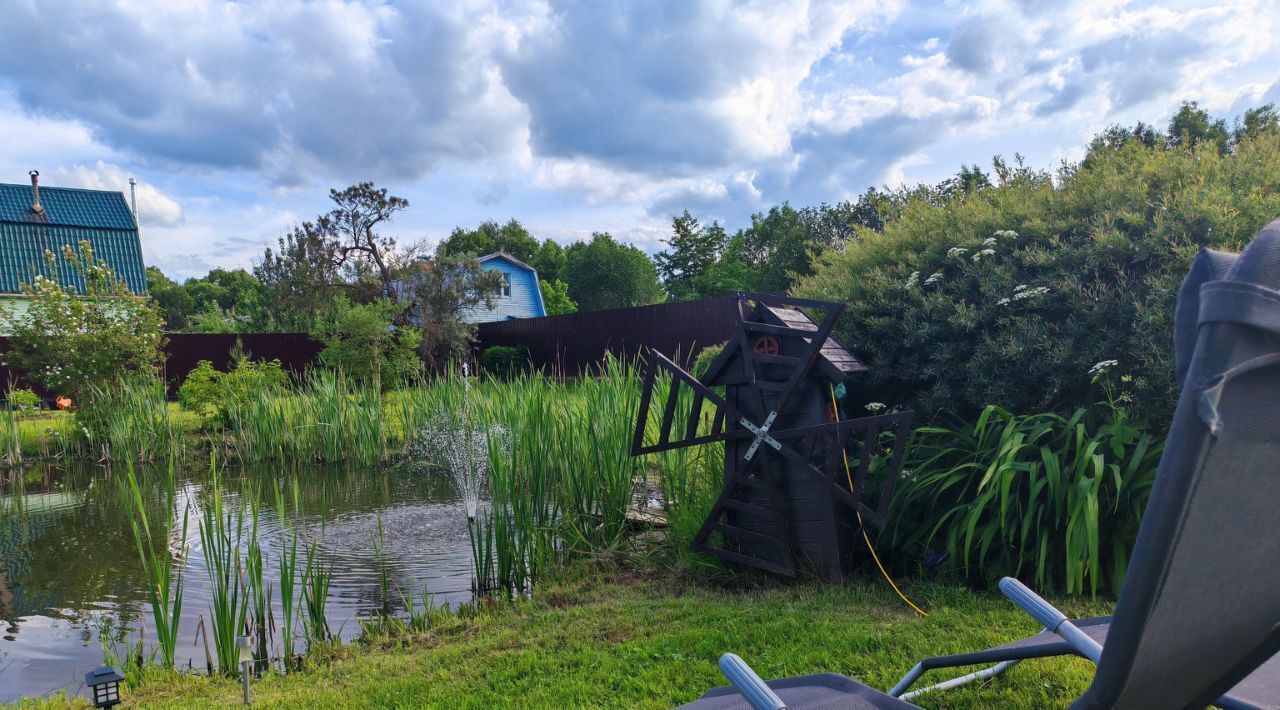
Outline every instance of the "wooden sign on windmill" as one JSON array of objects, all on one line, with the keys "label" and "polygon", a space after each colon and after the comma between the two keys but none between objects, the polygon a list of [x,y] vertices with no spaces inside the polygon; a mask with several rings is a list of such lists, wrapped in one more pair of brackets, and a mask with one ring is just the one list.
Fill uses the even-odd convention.
[{"label": "wooden sign on windmill", "polygon": [[[911,426],[910,411],[840,421],[834,399],[835,386],[867,368],[829,336],[844,304],[740,292],[735,333],[700,381],[661,353],[650,351],[632,447],[632,455],[725,441],[724,479],[721,494],[693,542],[693,550],[711,553],[731,562],[791,576],[800,560],[831,581],[842,581],[860,523],[882,528]],[[668,373],[673,381],[660,411],[650,412],[659,369]],[[691,389],[693,405],[676,420],[677,404]],[[872,484],[877,490],[874,505],[866,492]],[[656,431],[649,426],[654,415],[658,416]]]}]

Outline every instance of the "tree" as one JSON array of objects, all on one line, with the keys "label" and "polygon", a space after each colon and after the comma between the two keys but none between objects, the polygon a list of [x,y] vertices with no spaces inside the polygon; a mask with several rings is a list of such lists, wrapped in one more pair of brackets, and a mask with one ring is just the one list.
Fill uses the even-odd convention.
[{"label": "tree", "polygon": [[218,333],[225,334],[240,333],[252,330],[244,320],[235,315],[234,311],[225,310],[212,301],[205,305],[203,310],[189,315],[187,331],[193,333]]},{"label": "tree", "polygon": [[728,241],[725,231],[717,222],[703,229],[697,219],[687,210],[672,219],[673,236],[664,242],[669,248],[658,253],[654,259],[658,273],[669,296],[674,300],[691,300],[707,296],[706,278],[709,271],[719,258]]},{"label": "tree", "polygon": [[756,288],[757,274],[746,260],[744,240],[741,232],[728,240],[727,245],[719,260],[709,267],[702,283],[703,297],[721,296],[734,291],[745,290],[752,290]]},{"label": "tree", "polygon": [[279,239],[277,251],[267,247],[259,264],[254,267],[254,274],[260,282],[263,296],[264,318],[270,328],[287,331],[310,331],[319,315],[331,302],[336,294],[339,280],[335,247],[313,224],[303,222]]},{"label": "tree", "polygon": [[434,260],[429,268],[411,279],[411,302],[409,306],[409,320],[417,325],[421,333],[419,350],[428,370],[439,371],[467,356],[475,335],[475,326],[464,321],[466,312],[481,306],[492,308],[495,298],[504,283],[501,272],[482,269],[477,260],[443,255]]},{"label": "tree", "polygon": [[1225,119],[1212,120],[1206,111],[1200,108],[1197,102],[1189,101],[1184,103],[1171,119],[1168,127],[1166,142],[1169,147],[1193,147],[1201,143],[1207,142],[1216,145],[1220,153],[1228,152],[1230,137]]},{"label": "tree", "polygon": [[992,186],[989,176],[976,165],[970,166],[963,163],[959,172],[954,176],[938,184],[934,189],[939,200],[946,200],[965,197]]},{"label": "tree", "polygon": [[540,278],[550,281],[562,280],[565,261],[565,253],[563,247],[550,239],[545,239],[529,263],[537,271]]},{"label": "tree", "polygon": [[413,328],[397,327],[395,323],[404,306],[384,298],[372,304],[353,304],[344,297],[337,297],[332,308],[322,319],[312,335],[325,345],[319,357],[329,367],[343,371],[351,379],[367,383],[378,391],[415,374],[422,368],[417,351],[422,339],[422,334]]},{"label": "tree", "polygon": [[647,305],[659,302],[662,298],[662,291],[654,264],[645,253],[633,246],[620,244],[609,233],[594,233],[590,242],[577,242],[566,250],[566,261],[563,276],[568,285],[568,296],[578,304],[579,310],[586,311]]},{"label": "tree", "polygon": [[767,292],[781,292],[789,288],[794,277],[806,275],[811,271],[809,235],[799,212],[785,202],[781,205],[772,207],[767,213],[758,213],[751,216],[752,225],[742,232],[744,256],[758,277],[753,288]]},{"label": "tree", "polygon": [[149,294],[164,314],[166,331],[184,331],[188,326],[188,321],[193,309],[190,295],[183,286],[170,279],[155,266],[147,266],[146,273]]},{"label": "tree", "polygon": [[134,294],[105,262],[96,258],[89,241],[81,241],[77,250],[65,245],[62,256],[66,268],[59,268],[57,256],[46,251],[46,274],[71,276],[65,282],[38,275],[21,287],[30,304],[25,312],[0,304],[0,317],[12,333],[7,359],[30,379],[52,391],[70,395],[82,401],[96,388],[104,387],[131,373],[140,372],[154,377],[163,359],[163,316],[158,306],[145,295]]},{"label": "tree", "polygon": [[577,305],[568,295],[568,285],[558,279],[550,282],[544,279],[540,281],[540,287],[547,315],[558,315],[574,313],[578,310]]},{"label": "tree", "polygon": [[395,240],[381,235],[376,231],[380,225],[390,221],[395,214],[409,206],[408,200],[388,194],[387,188],[378,188],[371,182],[362,182],[342,190],[330,189],[330,197],[337,206],[327,214],[319,217],[315,225],[315,230],[330,242],[336,266],[351,269],[357,278],[349,279],[356,282],[365,270],[373,270],[381,289],[382,296],[392,300],[396,298],[391,287],[392,277],[389,255],[395,248]]},{"label": "tree", "polygon": [[1262,106],[1246,110],[1242,120],[1237,118],[1233,132],[1233,145],[1238,144],[1246,139],[1256,137],[1264,133],[1273,133],[1280,129],[1280,116],[1277,112],[1274,104],[1269,103]]},{"label": "tree", "polygon": [[492,220],[481,223],[474,231],[455,228],[448,238],[441,242],[437,250],[437,255],[468,256],[478,257],[497,252],[504,252],[524,262],[531,262],[540,248],[537,241],[515,218],[502,225]]}]

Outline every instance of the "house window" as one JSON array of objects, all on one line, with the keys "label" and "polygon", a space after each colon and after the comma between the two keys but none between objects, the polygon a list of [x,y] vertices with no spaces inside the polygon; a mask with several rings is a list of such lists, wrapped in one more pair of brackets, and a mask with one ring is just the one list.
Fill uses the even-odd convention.
[{"label": "house window", "polygon": [[511,297],[511,276],[507,273],[502,273],[502,281],[500,289],[500,295],[504,297]]}]

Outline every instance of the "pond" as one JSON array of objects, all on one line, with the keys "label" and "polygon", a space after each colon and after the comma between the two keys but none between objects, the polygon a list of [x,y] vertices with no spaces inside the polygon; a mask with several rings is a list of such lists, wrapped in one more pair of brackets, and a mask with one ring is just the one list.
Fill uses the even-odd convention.
[{"label": "pond", "polygon": [[[100,466],[74,465],[68,468],[38,466],[0,476],[0,702],[61,691],[81,693],[83,673],[103,663],[102,639],[125,638],[135,644],[140,630],[149,650],[155,641],[144,577],[116,477]],[[238,492],[254,485],[263,500],[259,538],[265,554],[268,583],[278,588],[277,565],[284,534],[275,508],[276,490],[285,495],[288,524],[319,542],[322,556],[334,566],[328,609],[331,630],[347,640],[359,635],[358,619],[384,607],[403,612],[407,598],[420,604],[425,589],[437,604],[456,604],[471,599],[471,558],[465,508],[448,476],[402,468],[364,469],[314,467],[283,470],[278,467],[228,467],[221,471],[227,510],[248,505]],[[189,549],[177,659],[180,667],[206,668],[204,641],[196,637],[200,619],[209,616],[209,590],[198,531],[198,514],[212,481],[208,463],[178,468],[175,504],[167,505],[161,469],[138,470],[151,521],[168,519],[171,555]],[[379,560],[373,542],[381,520],[391,599],[383,599]],[[190,505],[191,516],[186,539],[182,539],[182,510]],[[273,597],[276,620],[281,618],[277,592]]]}]

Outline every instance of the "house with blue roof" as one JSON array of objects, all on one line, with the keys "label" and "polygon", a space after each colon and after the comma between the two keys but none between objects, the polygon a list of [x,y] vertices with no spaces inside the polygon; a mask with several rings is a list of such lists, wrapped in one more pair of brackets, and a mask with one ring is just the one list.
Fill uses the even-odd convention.
[{"label": "house with blue roof", "polygon": [[[546,311],[536,270],[531,266],[504,252],[497,252],[476,258],[482,270],[497,271],[503,275],[502,287],[493,300],[493,308],[486,308],[484,304],[465,311],[461,315],[463,321],[472,324],[479,323],[546,316]],[[405,295],[411,290],[403,279],[393,283],[393,288],[398,294]],[[430,260],[424,260],[423,268],[430,268]]]},{"label": "house with blue roof", "polygon": [[[136,218],[121,192],[95,190],[41,187],[38,181],[38,172],[31,171],[31,184],[0,184],[0,297],[9,312],[19,317],[25,311],[27,301],[20,287],[39,275],[83,291],[83,280],[60,258],[65,245],[76,249],[81,241],[89,241],[97,258],[106,262],[134,293],[146,293],[147,285]],[[56,273],[51,273],[45,257],[46,252],[57,254]]]}]

